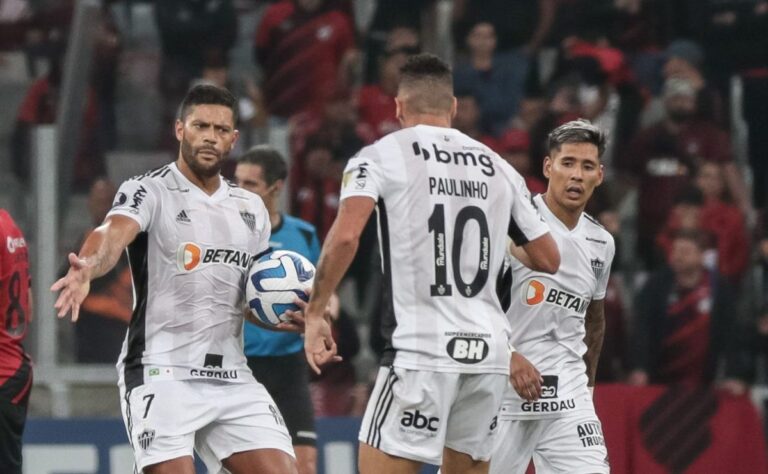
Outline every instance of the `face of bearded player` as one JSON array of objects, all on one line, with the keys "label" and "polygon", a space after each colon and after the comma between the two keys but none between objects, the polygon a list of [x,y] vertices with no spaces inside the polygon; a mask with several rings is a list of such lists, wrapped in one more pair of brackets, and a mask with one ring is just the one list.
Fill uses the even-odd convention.
[{"label": "face of bearded player", "polygon": [[231,151],[238,137],[238,133],[234,126],[234,119],[232,110],[225,105],[201,104],[192,107],[184,119],[176,121],[176,135],[180,142],[180,148],[181,156],[184,162],[194,174],[201,178],[209,178],[218,174],[222,163]]}]

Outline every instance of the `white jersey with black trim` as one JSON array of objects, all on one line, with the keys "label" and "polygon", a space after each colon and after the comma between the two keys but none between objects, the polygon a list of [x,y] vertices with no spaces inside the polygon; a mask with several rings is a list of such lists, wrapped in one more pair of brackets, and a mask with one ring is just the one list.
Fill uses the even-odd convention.
[{"label": "white jersey with black trim", "polygon": [[550,211],[540,194],[532,200],[549,226],[560,251],[561,259],[559,270],[553,275],[534,271],[524,266],[516,259],[512,259],[512,271],[511,304],[507,313],[512,332],[511,341],[517,351],[529,360],[541,373],[544,380],[541,398],[535,402],[526,402],[509,386],[500,416],[508,418],[549,418],[592,407],[591,398],[587,386],[586,364],[582,360],[587,348],[584,342],[586,309],[592,301],[604,299],[615,248],[613,237],[590,216],[583,213],[574,229],[569,229]]},{"label": "white jersey with black trim", "polygon": [[364,148],[348,162],[343,179],[341,200],[363,195],[377,201],[384,280],[389,286],[389,308],[384,310],[382,331],[388,345],[382,364],[416,370],[463,373],[508,373],[509,349],[508,344],[509,328],[496,292],[496,283],[502,268],[508,234],[520,245],[548,233],[549,229],[533,206],[523,178],[489,148],[454,129],[419,125],[387,135],[373,145]]},{"label": "white jersey with black trim", "polygon": [[217,191],[210,196],[187,179],[173,163],[124,182],[120,187],[109,215],[128,216],[140,225],[140,233],[127,249],[134,285],[134,308],[132,318],[118,363],[120,382],[128,390],[149,381],[193,379],[202,379],[232,382],[253,382],[253,377],[246,363],[242,343],[244,285],[250,265],[256,256],[267,249],[270,235],[270,222],[264,204],[257,195],[239,188],[222,179]]}]

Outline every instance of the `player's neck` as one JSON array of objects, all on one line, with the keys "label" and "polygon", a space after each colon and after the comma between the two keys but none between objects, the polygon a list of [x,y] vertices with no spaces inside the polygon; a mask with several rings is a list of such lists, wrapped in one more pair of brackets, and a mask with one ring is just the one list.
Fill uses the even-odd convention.
[{"label": "player's neck", "polygon": [[213,195],[218,189],[221,184],[221,180],[218,173],[209,177],[200,176],[189,167],[182,157],[179,157],[176,163],[179,170],[187,179],[198,187],[204,192],[209,195]]},{"label": "player's neck", "polygon": [[269,207],[268,210],[270,221],[272,231],[273,230],[279,227],[282,223],[283,218],[281,213],[274,207]]},{"label": "player's neck", "polygon": [[558,202],[547,193],[543,195],[543,200],[548,208],[569,230],[573,230],[577,226],[582,213],[585,207],[581,207],[575,210],[568,209],[559,204]]},{"label": "player's neck", "polygon": [[450,116],[446,115],[420,114],[414,114],[404,118],[402,122],[403,128],[407,128],[419,125],[424,125],[447,128],[451,128],[451,121]]}]

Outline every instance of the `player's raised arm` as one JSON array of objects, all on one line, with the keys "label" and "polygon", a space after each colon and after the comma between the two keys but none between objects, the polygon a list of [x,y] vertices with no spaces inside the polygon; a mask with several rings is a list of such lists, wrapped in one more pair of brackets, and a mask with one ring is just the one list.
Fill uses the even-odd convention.
[{"label": "player's raised arm", "polygon": [[588,378],[588,387],[593,388],[595,384],[596,374],[598,362],[602,347],[605,330],[605,322],[604,299],[594,300],[587,307],[585,319],[585,336],[584,341],[587,347],[587,350],[583,357],[586,365],[586,370]]},{"label": "player's raised arm", "polygon": [[336,354],[336,345],[332,338],[330,325],[324,317],[329,300],[348,268],[357,250],[360,236],[375,206],[375,201],[369,197],[353,196],[341,201],[338,214],[326,238],[319,261],[310,300],[305,313],[305,351],[309,365],[315,372],[320,373],[319,367],[326,363],[341,360]]},{"label": "player's raised arm", "polygon": [[98,227],[89,235],[78,254],[70,253],[68,257],[70,268],[66,275],[52,285],[51,290],[59,292],[55,307],[58,317],[62,318],[71,312],[72,322],[77,321],[81,304],[88,294],[90,287],[90,281],[103,275],[114,267],[124,249],[133,241],[140,230],[138,222],[131,218],[119,215],[113,215],[108,217],[102,225]]},{"label": "player's raised arm", "polygon": [[514,242],[510,242],[509,253],[522,262],[524,265],[533,270],[552,274],[556,273],[560,264],[560,254],[556,243],[551,234],[547,233],[518,247]]}]

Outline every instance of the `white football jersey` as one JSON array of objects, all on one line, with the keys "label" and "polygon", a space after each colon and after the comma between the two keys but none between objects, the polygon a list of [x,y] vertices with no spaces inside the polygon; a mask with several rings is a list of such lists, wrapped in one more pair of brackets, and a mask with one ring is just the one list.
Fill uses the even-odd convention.
[{"label": "white football jersey", "polygon": [[586,366],[582,358],[587,348],[584,342],[586,310],[591,301],[604,299],[615,248],[612,236],[591,217],[583,213],[574,229],[570,230],[548,208],[540,194],[532,200],[549,226],[560,251],[561,261],[558,272],[553,275],[534,271],[524,266],[516,259],[512,259],[512,283],[510,299],[511,304],[507,312],[512,331],[511,342],[519,353],[526,357],[539,371],[544,379],[541,399],[531,403],[524,401],[509,385],[501,413],[502,417],[526,418],[551,417],[592,407],[591,397],[587,388]]},{"label": "white football jersey", "polygon": [[138,222],[141,231],[127,249],[133,279],[134,307],[132,318],[118,363],[120,382],[129,390],[148,381],[194,379],[206,379],[233,382],[250,382],[254,380],[247,366],[242,345],[244,283],[251,263],[257,255],[267,249],[270,235],[270,222],[264,204],[257,195],[239,188],[222,179],[218,190],[212,195],[208,195],[185,177],[174,163],[126,181],[121,185],[109,214],[126,216]]},{"label": "white football jersey", "polygon": [[389,308],[384,309],[382,331],[389,344],[381,364],[409,369],[464,373],[508,373],[508,346],[509,328],[496,292],[496,282],[502,268],[508,234],[521,245],[550,231],[533,206],[523,178],[489,148],[454,129],[419,125],[395,132],[364,148],[348,162],[344,175],[340,199],[356,196],[370,197],[377,202],[384,280],[389,286]]}]

